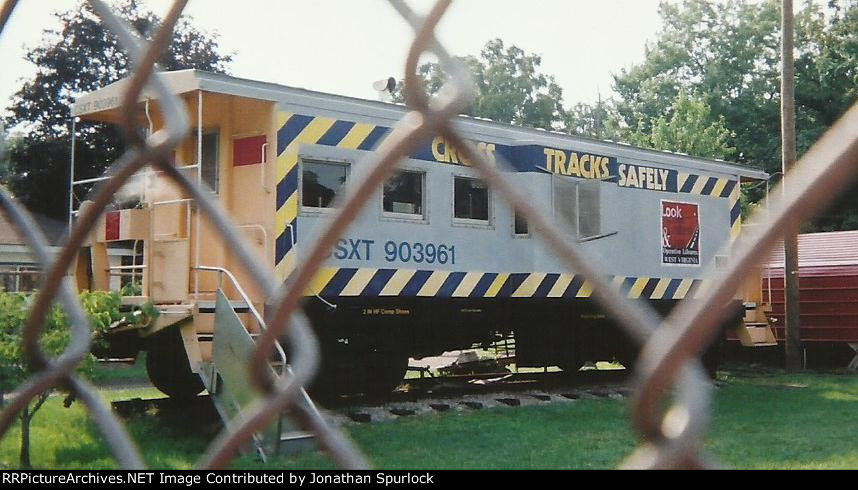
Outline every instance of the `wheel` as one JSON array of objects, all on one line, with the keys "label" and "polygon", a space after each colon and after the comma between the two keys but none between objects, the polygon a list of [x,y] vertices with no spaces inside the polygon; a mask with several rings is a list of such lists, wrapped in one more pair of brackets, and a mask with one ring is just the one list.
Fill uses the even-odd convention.
[{"label": "wheel", "polygon": [[173,398],[189,398],[195,396],[203,390],[204,386],[199,376],[191,370],[188,358],[178,329],[171,329],[160,333],[150,340],[146,358],[146,367],[148,376],[153,385],[162,392]]}]

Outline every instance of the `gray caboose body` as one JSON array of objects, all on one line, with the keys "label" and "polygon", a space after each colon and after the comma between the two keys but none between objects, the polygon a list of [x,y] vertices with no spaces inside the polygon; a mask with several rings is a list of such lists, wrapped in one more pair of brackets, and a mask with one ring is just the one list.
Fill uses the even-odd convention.
[{"label": "gray caboose body", "polygon": [[[337,245],[308,290],[305,305],[324,349],[322,380],[339,381],[339,389],[364,390],[400,382],[409,358],[428,356],[514,334],[518,366],[559,366],[572,371],[588,361],[616,359],[631,362],[636,349],[591,297],[592,286],[549,252],[523,219],[479,179],[475,170],[440,136],[423,143],[374,194]],[[766,173],[719,162],[460,116],[455,126],[539,205],[552,214],[575,244],[596,258],[613,285],[631,298],[649,301],[663,312],[700,290],[705,266],[729,257],[731,243],[740,231],[740,182],[767,178]],[[186,102],[198,129],[175,157],[213,189],[239,225],[258,235],[258,250],[282,281],[287,279],[306,254],[345,186],[374,162],[373,152],[407,111],[403,106],[344,97],[194,71],[166,73],[164,78]],[[221,287],[203,272],[239,267],[193,207],[182,207],[187,195],[145,197],[149,230],[132,237],[133,224],[120,226],[133,212],[106,220],[107,233],[92,242],[151,241],[154,247],[167,247],[159,237],[172,236],[167,255],[180,257],[189,274],[176,274],[177,267],[158,267],[159,253],[144,253],[143,295],[157,303],[191,304],[194,331],[182,336],[194,372],[204,373],[210,360],[211,320],[204,322],[202,305]],[[115,120],[121,84],[82,97],[75,106],[75,115],[101,121]],[[261,310],[266,299],[251,291],[247,299]],[[161,121],[149,119],[150,128],[159,128]]]}]

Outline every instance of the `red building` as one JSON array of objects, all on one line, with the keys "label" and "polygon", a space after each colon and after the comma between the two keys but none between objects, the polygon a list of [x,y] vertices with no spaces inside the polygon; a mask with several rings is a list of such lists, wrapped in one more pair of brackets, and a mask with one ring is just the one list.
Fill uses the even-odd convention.
[{"label": "red building", "polygon": [[[799,236],[800,331],[808,362],[812,366],[818,363],[845,366],[855,354],[849,344],[858,347],[858,231],[832,232],[803,234]],[[772,325],[777,340],[782,343],[784,339],[784,249],[779,245],[771,254],[769,261],[762,270],[762,300],[772,305],[771,317],[775,320]]]}]

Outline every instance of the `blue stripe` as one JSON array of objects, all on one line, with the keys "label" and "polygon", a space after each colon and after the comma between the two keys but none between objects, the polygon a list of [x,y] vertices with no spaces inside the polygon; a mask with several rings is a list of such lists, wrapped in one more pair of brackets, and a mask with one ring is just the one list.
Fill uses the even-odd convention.
[{"label": "blue stripe", "polygon": [[579,275],[575,275],[570,283],[567,287],[562,296],[566,298],[571,298],[575,297],[580,290],[582,286],[584,281],[583,277]]},{"label": "blue stripe", "polygon": [[697,279],[693,280],[692,279],[692,284],[687,293],[686,294],[686,298],[693,298],[702,285],[702,280]]},{"label": "blue stripe", "polygon": [[682,281],[682,279],[672,279],[667,287],[663,296],[664,299],[673,299],[676,292]]},{"label": "blue stripe", "polygon": [[498,274],[496,273],[485,273],[480,279],[469,296],[473,298],[483,297],[488,289],[496,278]]},{"label": "blue stripe", "polygon": [[440,288],[436,294],[436,296],[441,297],[451,297],[456,288],[457,288],[467,273],[462,272],[452,272],[447,278]]},{"label": "blue stripe", "polygon": [[433,271],[417,270],[400,293],[400,296],[416,296],[419,291],[431,275]]},{"label": "blue stripe", "polygon": [[698,179],[698,175],[689,175],[689,176],[680,190],[680,192],[687,193],[691,192]]},{"label": "blue stripe", "polygon": [[718,178],[714,177],[710,177],[707,182],[704,186],[701,193],[704,195],[711,195],[712,192],[714,188],[718,181]]},{"label": "blue stripe", "polygon": [[659,278],[650,278],[647,283],[643,289],[641,293],[641,298],[650,298],[655,288],[659,282]]},{"label": "blue stripe", "polygon": [[276,209],[280,209],[292,194],[296,192],[298,188],[298,173],[300,164],[296,164],[282,180],[277,184],[277,198]]},{"label": "blue stripe", "polygon": [[360,145],[356,149],[363,150],[370,150],[374,149],[379,140],[389,132],[390,128],[379,126],[370,131],[370,132]]},{"label": "blue stripe", "polygon": [[364,296],[378,296],[382,290],[396,271],[395,269],[378,269],[361,293]]},{"label": "blue stripe", "polygon": [[527,273],[515,273],[509,275],[504,283],[498,292],[497,297],[510,297],[527,278],[530,275]]},{"label": "blue stripe", "polygon": [[620,286],[620,290],[621,294],[626,295],[628,294],[637,278],[635,277],[626,277]]},{"label": "blue stripe", "polygon": [[295,241],[297,244],[297,218],[290,223],[292,228],[290,234],[290,228],[287,226],[276,239],[276,245],[275,264],[278,264],[292,248],[292,233],[294,233]]},{"label": "blue stripe", "polygon": [[730,216],[731,220],[731,225],[736,222],[739,218],[741,214],[741,200],[740,200],[736,202],[731,210]]},{"label": "blue stripe", "polygon": [[548,273],[545,277],[536,290],[533,297],[546,297],[555,284],[559,278],[561,274],[553,273]]},{"label": "blue stripe", "polygon": [[337,120],[319,140],[316,144],[330,146],[336,146],[347,134],[355,124],[354,122],[346,121],[341,121]]},{"label": "blue stripe", "polygon": [[314,118],[309,116],[299,115],[297,114],[290,117],[282,127],[277,131],[277,152],[278,156],[284,152],[287,147]]},{"label": "blue stripe", "polygon": [[731,181],[733,180],[730,181],[729,180],[720,194],[720,197],[724,198],[729,197],[733,190],[737,184],[737,181]]},{"label": "blue stripe", "polygon": [[328,283],[319,294],[322,296],[338,296],[358,270],[354,268],[340,268],[334,275]]}]

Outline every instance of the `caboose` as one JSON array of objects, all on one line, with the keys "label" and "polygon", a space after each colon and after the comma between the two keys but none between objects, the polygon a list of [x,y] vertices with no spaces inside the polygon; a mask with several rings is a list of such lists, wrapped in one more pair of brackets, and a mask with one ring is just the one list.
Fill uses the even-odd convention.
[{"label": "caboose", "polygon": [[[514,336],[517,366],[555,366],[575,372],[587,361],[610,360],[633,363],[637,347],[591,298],[591,285],[547,251],[524,219],[488,188],[463,156],[440,136],[427,140],[398,167],[340,239],[306,294],[305,307],[320,340],[323,355],[317,390],[367,392],[390,390],[402,381],[409,360]],[[662,313],[702,290],[704,267],[729,261],[730,244],[740,234],[740,185],[769,178],[764,172],[715,161],[461,116],[454,124],[491,161],[501,162],[510,179],[553,215],[569,240],[599,259],[603,272],[627,297],[649,302]],[[279,280],[286,280],[305,255],[326,218],[335,211],[336,199],[406,111],[403,106],[322,93],[192,70],[163,73],[165,82],[184,102],[195,128],[171,158],[180,169],[210,189]],[[75,273],[80,288],[97,289],[125,286],[125,304],[153,303],[162,313],[147,326],[119,326],[109,334],[109,357],[132,357],[144,350],[152,383],[170,396],[188,396],[222,384],[238,394],[254,334],[264,327],[266,301],[192,200],[152,172],[137,177],[114,209],[107,212],[79,256]],[[78,122],[116,122],[125,80],[80,97],[72,108]],[[138,117],[142,131],[159,129],[158,100],[142,95]],[[99,179],[75,179],[72,160],[71,219],[80,211],[81,186]],[[123,265],[109,265],[106,255],[111,248],[125,248]]]}]

